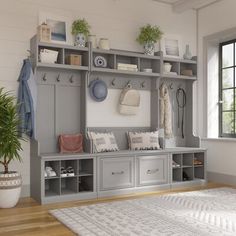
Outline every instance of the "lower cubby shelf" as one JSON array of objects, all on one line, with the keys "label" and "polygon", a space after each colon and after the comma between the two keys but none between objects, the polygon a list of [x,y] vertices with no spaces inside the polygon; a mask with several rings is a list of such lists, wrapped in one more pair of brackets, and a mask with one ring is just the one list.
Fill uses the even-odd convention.
[{"label": "lower cubby shelf", "polygon": [[[56,176],[51,177],[47,175],[44,179],[45,183],[44,197],[53,197],[65,195],[75,194],[89,192],[94,192],[94,179],[93,170],[94,166],[93,159],[91,158],[89,159],[82,159],[54,161],[55,160],[49,161],[45,161],[44,169],[47,167],[51,167],[52,170],[56,172]],[[74,172],[74,176],[61,176],[61,168],[67,171],[68,167],[72,168]]]},{"label": "lower cubby shelf", "polygon": [[204,152],[201,152],[197,153],[182,153],[172,154],[172,183],[182,183],[200,180],[204,180],[205,178],[205,154]]}]

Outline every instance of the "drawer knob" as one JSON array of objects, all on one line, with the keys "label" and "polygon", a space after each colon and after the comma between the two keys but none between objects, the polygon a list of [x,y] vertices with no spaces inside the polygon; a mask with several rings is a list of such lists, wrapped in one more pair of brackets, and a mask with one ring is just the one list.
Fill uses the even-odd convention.
[{"label": "drawer knob", "polygon": [[156,169],[147,170],[147,174],[154,174],[160,170],[158,168]]},{"label": "drawer knob", "polygon": [[120,175],[124,174],[124,171],[119,171],[121,172],[112,172],[112,175]]}]

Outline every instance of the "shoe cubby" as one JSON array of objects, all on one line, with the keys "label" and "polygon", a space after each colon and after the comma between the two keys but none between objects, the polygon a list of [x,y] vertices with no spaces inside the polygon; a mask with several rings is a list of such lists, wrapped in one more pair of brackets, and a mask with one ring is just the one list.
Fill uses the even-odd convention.
[{"label": "shoe cubby", "polygon": [[78,174],[80,177],[93,175],[93,160],[91,159],[82,159],[78,161]]},{"label": "shoe cubby", "polygon": [[47,161],[46,160],[45,165],[44,172],[46,168],[47,167],[51,167],[52,171],[54,171],[56,174],[56,176],[52,176],[48,175],[49,176],[45,176],[44,175],[45,179],[59,178],[60,176],[60,161]]},{"label": "shoe cubby", "polygon": [[45,197],[49,197],[53,196],[60,195],[60,179],[58,178],[54,178],[52,179],[45,179],[45,188],[44,186],[45,192]]},{"label": "shoe cubby", "polygon": [[[192,181],[201,179],[201,180],[205,179],[205,165],[204,167],[205,154],[204,152],[201,152],[197,153],[180,153],[172,154],[172,183]],[[202,162],[204,164],[200,165],[194,165],[194,161],[195,159]],[[178,167],[174,166],[173,162],[174,162],[180,165],[180,167]]]},{"label": "shoe cubby", "polygon": [[72,177],[68,178],[61,178],[61,195],[70,194],[76,193],[78,192],[77,185],[78,187],[77,182],[77,177]]},{"label": "shoe cubby", "polygon": [[[173,160],[172,164],[172,168],[176,169],[177,168],[181,168],[182,166],[182,154],[173,154],[172,160]],[[173,161],[174,162],[179,165],[178,167],[173,165]]]},{"label": "shoe cubby", "polygon": [[193,155],[195,154],[191,153],[185,153],[183,154],[182,167],[184,168],[188,168],[193,166]]},{"label": "shoe cubby", "polygon": [[89,65],[89,55],[88,48],[83,48],[85,49],[77,49],[79,50],[71,49],[65,49],[64,53],[65,59],[65,64],[69,65],[70,63],[69,64],[69,59],[70,55],[77,55],[81,56],[81,64],[80,66],[84,67],[88,67]]},{"label": "shoe cubby", "polygon": [[173,170],[172,168],[172,182],[178,182],[182,181],[182,169],[180,168],[176,169],[175,167]]},{"label": "shoe cubby", "polygon": [[183,177],[182,175],[182,181],[190,181],[194,179],[193,172],[193,167],[186,167],[188,168],[183,168],[182,171],[183,171],[182,173]]},{"label": "shoe cubby", "polygon": [[77,170],[77,160],[65,160],[61,161],[61,168],[64,168],[66,171],[70,166],[74,171],[74,176],[69,176],[69,175],[65,177],[61,176],[61,178],[67,178],[76,176],[78,171]]},{"label": "shoe cubby", "polygon": [[80,193],[83,192],[93,192],[93,176],[82,176],[77,179],[79,179],[78,188]]},{"label": "shoe cubby", "polygon": [[197,179],[205,179],[205,166],[204,153],[195,153],[194,156],[194,178]]}]

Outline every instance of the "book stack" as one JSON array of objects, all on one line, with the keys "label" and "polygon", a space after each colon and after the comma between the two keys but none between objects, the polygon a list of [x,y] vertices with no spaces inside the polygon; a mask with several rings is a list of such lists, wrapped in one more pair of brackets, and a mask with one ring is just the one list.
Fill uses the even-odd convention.
[{"label": "book stack", "polygon": [[117,69],[120,70],[132,71],[137,72],[138,70],[138,69],[137,65],[133,64],[119,63],[117,65]]}]

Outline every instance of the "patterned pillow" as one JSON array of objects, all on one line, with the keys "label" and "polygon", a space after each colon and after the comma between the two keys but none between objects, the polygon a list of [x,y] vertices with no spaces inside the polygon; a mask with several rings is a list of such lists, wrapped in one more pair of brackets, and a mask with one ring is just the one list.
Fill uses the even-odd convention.
[{"label": "patterned pillow", "polygon": [[88,136],[95,150],[91,151],[94,152],[100,153],[101,152],[106,152],[119,151],[114,134],[112,132],[104,133],[92,132],[88,132]]},{"label": "patterned pillow", "polygon": [[156,132],[128,132],[128,135],[129,149],[134,150],[156,150],[160,149],[159,140],[158,131],[154,131]]}]

